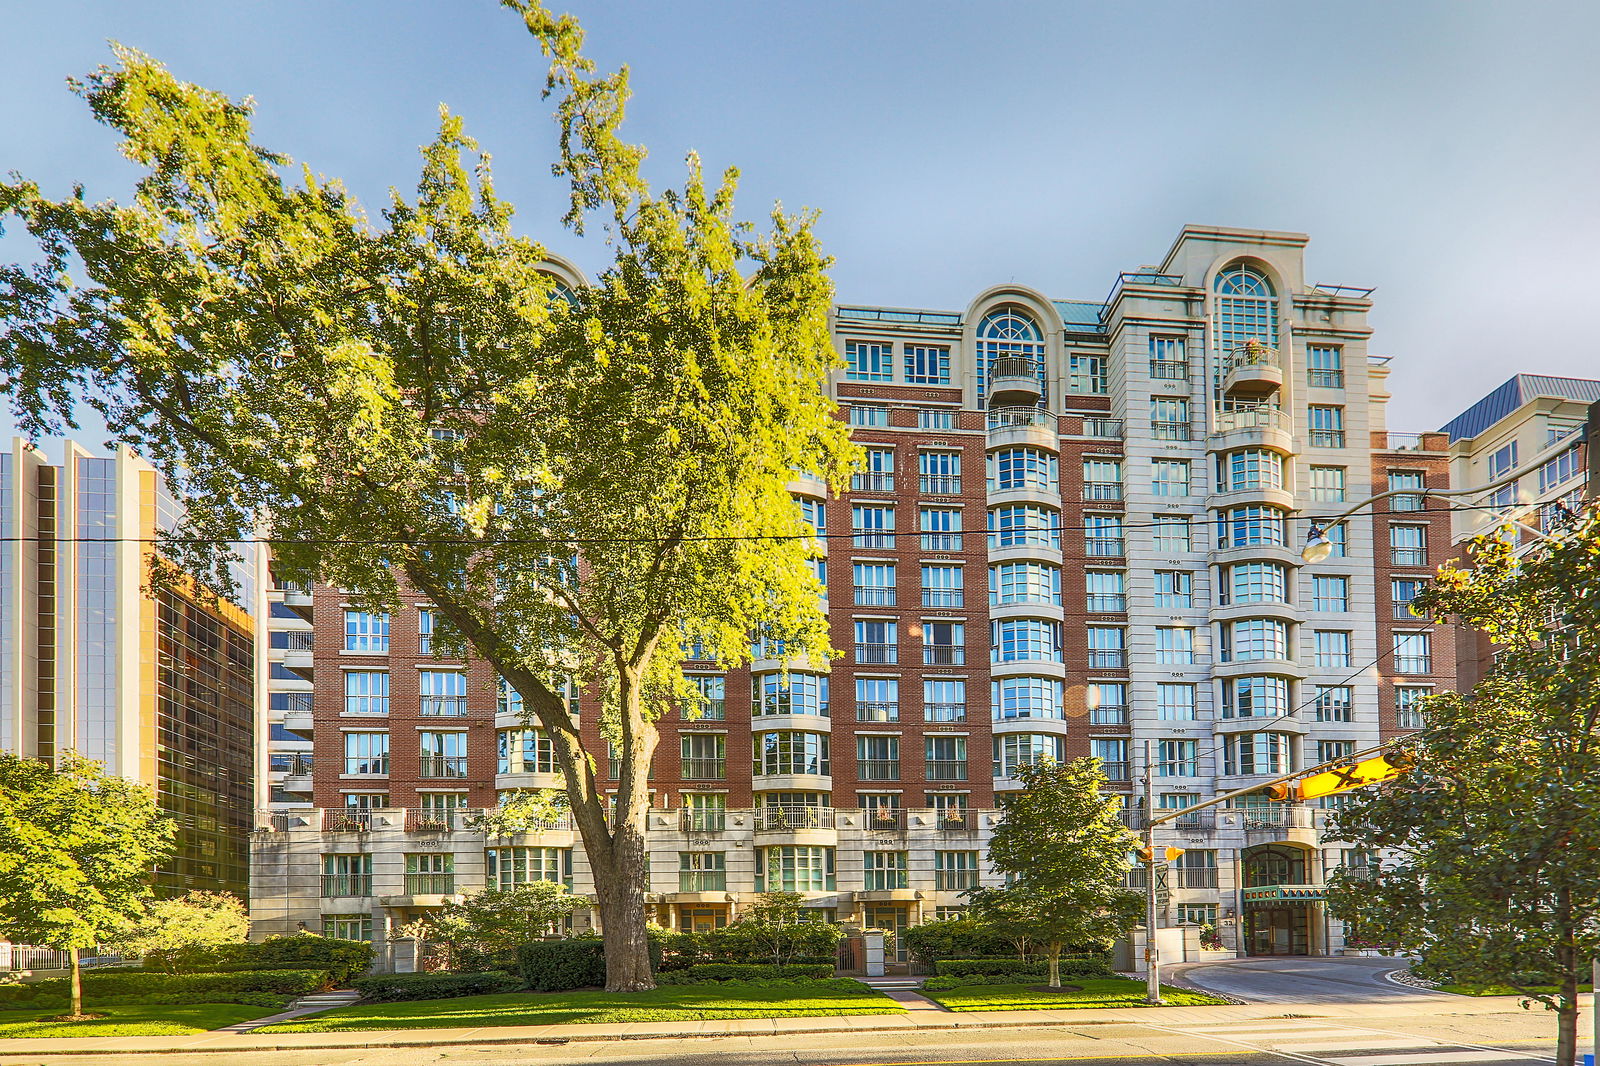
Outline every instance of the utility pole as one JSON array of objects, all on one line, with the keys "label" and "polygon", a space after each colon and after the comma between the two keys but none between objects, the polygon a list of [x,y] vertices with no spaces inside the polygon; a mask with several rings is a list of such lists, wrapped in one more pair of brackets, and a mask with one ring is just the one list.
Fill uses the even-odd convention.
[{"label": "utility pole", "polygon": [[1151,742],[1146,739],[1143,743],[1144,768],[1143,773],[1144,799],[1143,803],[1145,838],[1146,908],[1146,932],[1145,957],[1147,976],[1147,1003],[1161,1005],[1159,966],[1159,954],[1156,941],[1157,901],[1156,871],[1154,786]]}]

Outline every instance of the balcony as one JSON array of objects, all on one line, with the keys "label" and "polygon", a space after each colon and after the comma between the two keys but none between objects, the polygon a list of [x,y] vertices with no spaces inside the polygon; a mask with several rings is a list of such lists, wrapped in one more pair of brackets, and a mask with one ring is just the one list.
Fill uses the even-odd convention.
[{"label": "balcony", "polygon": [[1395,671],[1404,674],[1431,674],[1431,656],[1421,655],[1396,655],[1393,659]]},{"label": "balcony", "polygon": [[1189,375],[1189,366],[1188,361],[1151,359],[1149,363],[1149,375],[1152,379],[1161,380],[1187,380]]},{"label": "balcony", "polygon": [[371,811],[362,809],[332,808],[324,808],[321,813],[320,828],[322,832],[365,832],[371,828]]},{"label": "balcony", "polygon": [[923,656],[924,665],[946,666],[965,665],[965,647],[960,645],[924,645]]},{"label": "balcony", "polygon": [[1396,620],[1413,620],[1420,616],[1411,613],[1411,601],[1407,600],[1405,601],[1397,601],[1392,604],[1392,617]]},{"label": "balcony", "polygon": [[1230,433],[1241,430],[1273,430],[1286,433],[1289,428],[1288,418],[1282,409],[1269,404],[1236,404],[1225,401],[1214,415],[1212,433],[1217,434]]},{"label": "balcony", "polygon": [[1345,432],[1341,429],[1314,429],[1309,430],[1309,443],[1312,447],[1342,449],[1346,446],[1346,439]]},{"label": "balcony", "polygon": [[1090,669],[1125,669],[1127,664],[1126,649],[1111,649],[1109,650],[1088,650],[1087,655],[1087,664]]},{"label": "balcony", "polygon": [[950,532],[922,532],[921,537],[921,549],[925,551],[933,551],[956,552],[962,550],[962,534]]},{"label": "balcony", "polygon": [[1268,806],[1250,806],[1227,809],[1227,813],[1242,815],[1242,826],[1246,831],[1312,828],[1313,822],[1313,812],[1305,807],[1282,805]]},{"label": "balcony", "polygon": [[1108,780],[1116,782],[1126,781],[1130,779],[1129,763],[1125,761],[1101,761],[1101,768]]},{"label": "balcony", "polygon": [[894,491],[894,477],[892,473],[875,472],[853,473],[851,481],[851,490],[859,492],[889,493]]},{"label": "balcony", "polygon": [[887,782],[900,780],[900,759],[859,759],[858,763],[857,776],[859,781],[876,781]]},{"label": "balcony", "polygon": [[924,719],[929,722],[966,722],[966,705],[962,703],[929,703],[924,706]]},{"label": "balcony", "polygon": [[976,816],[969,810],[943,810],[936,813],[935,825],[942,832],[968,832],[976,829]]},{"label": "balcony", "polygon": [[1392,547],[1391,552],[1391,564],[1395,566],[1416,567],[1423,567],[1428,564],[1427,549],[1423,547]]},{"label": "balcony", "polygon": [[1125,612],[1127,608],[1127,599],[1125,595],[1119,594],[1089,594],[1086,599],[1086,610],[1091,613],[1116,613]]},{"label": "balcony", "polygon": [[922,606],[936,608],[961,608],[964,604],[964,589],[923,589],[922,594]]},{"label": "balcony", "polygon": [[726,759],[708,758],[688,758],[681,761],[681,779],[686,780],[709,781],[721,781],[726,779]]},{"label": "balcony", "polygon": [[680,811],[680,830],[685,833],[698,834],[712,834],[721,833],[726,830],[726,810],[718,809],[699,809],[687,808]]},{"label": "balcony", "polygon": [[1344,389],[1344,373],[1342,369],[1313,368],[1308,371],[1308,383],[1310,387],[1318,388],[1339,389]]},{"label": "balcony", "polygon": [[1187,441],[1191,439],[1191,424],[1185,421],[1151,420],[1150,427],[1152,437],[1157,440],[1182,441]]},{"label": "balcony", "polygon": [[893,664],[897,662],[897,645],[888,643],[857,643],[855,647],[855,658],[858,663],[871,664]]},{"label": "balcony", "polygon": [[1049,425],[1052,416],[1036,406],[1015,406],[1009,407],[991,406],[987,413],[987,428],[991,431],[1012,428],[1022,428]]},{"label": "balcony", "polygon": [[863,701],[856,704],[858,722],[896,722],[900,720],[899,704],[895,701]]},{"label": "balcony", "polygon": [[[468,808],[407,808],[405,812],[405,831],[410,832],[449,832],[461,827],[463,819],[469,816]],[[480,810],[471,809],[470,816],[482,815]]]},{"label": "balcony", "polygon": [[759,831],[771,831],[780,832],[817,829],[834,829],[835,811],[830,807],[795,805],[776,805],[756,808],[754,814],[754,830]]},{"label": "balcony", "polygon": [[999,408],[1037,404],[1042,395],[1042,388],[1039,378],[1039,368],[1032,359],[1012,356],[1003,356],[993,360],[988,369],[988,402],[992,407]]},{"label": "balcony", "polygon": [[372,893],[372,879],[370,874],[323,874],[321,878],[321,888],[320,895],[325,898],[332,897],[370,897]]},{"label": "balcony", "polygon": [[1122,705],[1102,705],[1090,710],[1090,724],[1104,726],[1119,725],[1126,725],[1128,721],[1127,707]]},{"label": "balcony", "polygon": [[419,761],[419,777],[425,779],[466,779],[468,772],[468,761],[466,756],[435,755],[422,755]]},{"label": "balcony", "polygon": [[854,603],[858,606],[896,606],[896,589],[891,586],[864,586],[856,585],[854,589]]},{"label": "balcony", "polygon": [[933,782],[965,782],[968,778],[968,764],[966,760],[951,760],[929,759],[925,762],[926,780]]},{"label": "balcony", "polygon": [[1086,556],[1093,558],[1119,558],[1125,556],[1125,539],[1120,537],[1087,537],[1084,542]]},{"label": "balcony", "polygon": [[726,871],[689,871],[679,870],[679,892],[725,892],[727,880]]},{"label": "balcony", "polygon": [[708,699],[695,702],[692,706],[683,708],[680,716],[685,720],[710,721],[723,721],[726,717],[725,701],[721,699]]},{"label": "balcony", "polygon": [[935,870],[935,891],[962,891],[978,887],[979,881],[979,875],[977,870]]},{"label": "balcony", "polygon": [[896,538],[895,534],[881,531],[852,530],[852,545],[858,548],[895,549]]},{"label": "balcony", "polygon": [[961,478],[957,476],[922,475],[919,480],[920,493],[927,495],[959,495],[962,490]]},{"label": "balcony", "polygon": [[866,811],[865,826],[868,830],[879,831],[898,831],[906,829],[906,812],[899,808],[879,807]]},{"label": "balcony", "polygon": [[419,713],[423,716],[458,717],[467,715],[467,700],[465,696],[453,695],[422,695],[420,699]]},{"label": "balcony", "polygon": [[1258,341],[1250,341],[1229,349],[1226,364],[1227,368],[1224,380],[1224,394],[1241,397],[1262,397],[1278,391],[1283,385],[1284,375],[1278,350]]},{"label": "balcony", "polygon": [[1123,420],[1110,418],[1086,418],[1082,420],[1083,436],[1100,439],[1121,439],[1124,434]]},{"label": "balcony", "polygon": [[454,872],[407,872],[405,876],[406,894],[411,896],[432,895],[449,895],[455,892]]},{"label": "balcony", "polygon": [[1176,867],[1171,870],[1171,887],[1178,888],[1201,889],[1218,887],[1218,873],[1216,867],[1204,868],[1188,868]]},{"label": "balcony", "polygon": [[1419,512],[1425,510],[1425,496],[1421,493],[1402,493],[1389,497],[1389,511],[1394,512]]},{"label": "balcony", "polygon": [[1122,482],[1102,481],[1086,481],[1083,485],[1083,500],[1093,502],[1114,502],[1123,500],[1123,486]]}]

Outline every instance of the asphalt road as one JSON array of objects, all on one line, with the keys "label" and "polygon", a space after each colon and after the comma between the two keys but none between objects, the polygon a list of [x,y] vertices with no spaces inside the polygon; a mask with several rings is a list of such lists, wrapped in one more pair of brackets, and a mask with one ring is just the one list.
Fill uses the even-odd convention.
[{"label": "asphalt road", "polygon": [[1378,958],[1257,957],[1186,967],[1178,971],[1182,979],[1203,989],[1230,995],[1251,1002],[1292,1003],[1336,1003],[1391,1002],[1399,998],[1439,1001],[1454,998],[1403,986],[1383,979],[1383,974],[1406,966],[1403,960]]}]

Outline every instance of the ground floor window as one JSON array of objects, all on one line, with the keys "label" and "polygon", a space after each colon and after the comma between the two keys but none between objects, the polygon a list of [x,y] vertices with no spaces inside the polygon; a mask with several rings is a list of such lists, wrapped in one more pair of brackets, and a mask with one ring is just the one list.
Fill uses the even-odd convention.
[{"label": "ground floor window", "polygon": [[492,889],[506,890],[537,880],[565,883],[570,887],[572,876],[572,849],[540,847],[502,847],[486,849],[486,874],[487,886]]},{"label": "ground floor window", "polygon": [[1215,925],[1218,919],[1218,905],[1214,903],[1176,903],[1174,907],[1174,919],[1179,923],[1188,923],[1198,925]]},{"label": "ground floor window", "polygon": [[372,916],[368,914],[325,914],[321,916],[323,935],[328,938],[372,942]]}]

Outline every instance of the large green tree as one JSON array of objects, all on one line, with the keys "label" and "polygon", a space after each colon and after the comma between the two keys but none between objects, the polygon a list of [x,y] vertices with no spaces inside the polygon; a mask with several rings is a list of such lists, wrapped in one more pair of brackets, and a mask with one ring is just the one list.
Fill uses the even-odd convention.
[{"label": "large green tree", "polygon": [[1582,519],[1519,558],[1511,536],[1481,538],[1471,546],[1471,569],[1444,568],[1416,606],[1435,620],[1454,620],[1486,632],[1499,646],[1498,664],[1470,693],[1441,693],[1425,703],[1424,727],[1396,747],[1415,764],[1409,772],[1375,787],[1351,793],[1353,803],[1337,815],[1335,836],[1389,856],[1381,864],[1336,873],[1330,882],[1330,907],[1364,935],[1415,956],[1424,976],[1514,989],[1558,1013],[1557,1062],[1565,1066],[1575,1061],[1579,983],[1600,951],[1600,692],[1600,520]]},{"label": "large green tree", "polygon": [[988,857],[995,870],[1006,875],[1006,886],[968,890],[973,915],[1021,943],[1043,946],[1049,962],[1049,986],[1061,987],[1059,961],[1064,948],[1104,950],[1133,926],[1140,912],[1140,899],[1123,882],[1137,838],[1120,820],[1120,799],[1106,791],[1107,781],[1098,759],[1087,758],[1063,762],[1045,760],[1018,768],[1015,776],[1023,788],[1001,794],[998,802],[1003,815],[991,838]]},{"label": "large green tree", "polygon": [[98,763],[67,754],[56,765],[0,752],[0,937],[16,942],[65,950],[71,959],[71,1015],[83,1015],[80,950],[95,945],[141,915],[149,899],[155,866],[170,852],[174,823],[160,814],[151,789],[104,773]]},{"label": "large green tree", "polygon": [[[365,215],[346,190],[252,141],[251,105],[179,80],[147,56],[118,47],[116,62],[73,84],[143,173],[130,203],[49,197],[26,179],[0,185],[0,216],[18,216],[42,249],[38,262],[0,268],[0,372],[30,433],[57,432],[79,399],[101,412],[112,432],[156,463],[188,506],[184,529],[164,547],[179,565],[200,568],[207,545],[264,531],[282,576],[356,590],[374,609],[394,607],[408,588],[432,601],[459,650],[485,659],[521,696],[529,718],[551,738],[596,885],[612,991],[652,987],[646,947],[644,821],[657,716],[691,693],[681,672],[680,641],[689,637],[726,664],[747,660],[752,630],[786,640],[789,654],[825,659],[831,652],[810,559],[817,551],[786,487],[798,469],[838,486],[855,456],[824,383],[837,358],[828,330],[831,287],[809,217],[774,211],[763,233],[733,217],[734,171],[709,184],[691,155],[683,187],[655,193],[640,173],[644,150],[619,139],[628,73],[595,74],[574,19],[508,1],[548,57],[561,150],[554,170],[571,184],[570,228],[600,215],[612,259],[591,285],[565,289],[550,276],[542,247],[512,231],[512,208],[495,194],[487,159],[448,112],[424,157],[415,197],[394,194],[376,219]],[[621,775],[608,798],[560,686],[576,674],[598,698]]]}]

